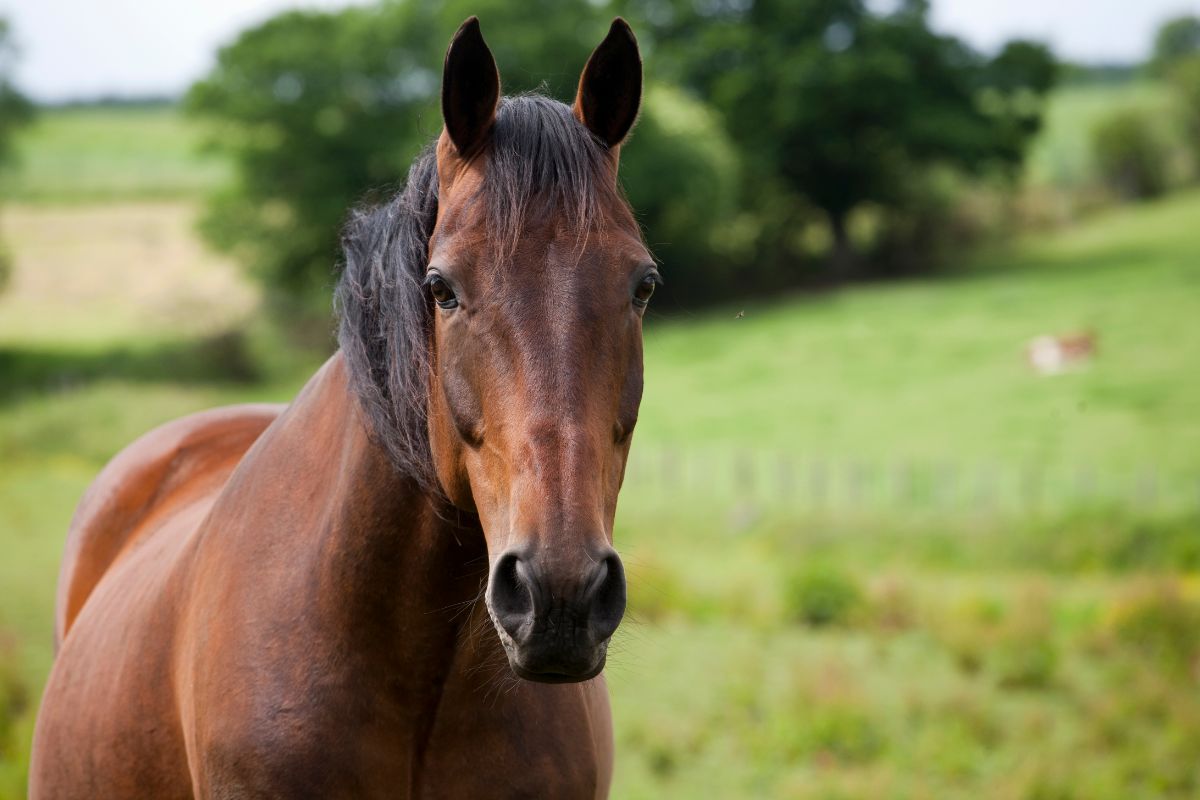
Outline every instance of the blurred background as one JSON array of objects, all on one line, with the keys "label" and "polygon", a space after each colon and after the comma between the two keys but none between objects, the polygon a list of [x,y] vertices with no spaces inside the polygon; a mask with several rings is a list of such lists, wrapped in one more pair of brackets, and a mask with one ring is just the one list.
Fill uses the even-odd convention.
[{"label": "blurred background", "polygon": [[617,724],[616,798],[1143,798],[1200,796],[1200,7],[1184,0],[1017,0],[464,0],[294,4],[279,0],[158,3],[0,0],[0,797],[22,797],[33,717],[51,660],[54,583],[65,530],[82,491],[111,455],[153,425],[218,403],[289,399],[333,347],[330,295],[346,208],[394,193],[416,151],[441,129],[437,102],[444,45],[463,17],[479,14],[509,93],[539,89],[568,101],[583,64],[615,13],[628,17],[641,39],[648,80],[640,123],[622,154],[622,179],[668,282],[646,319],[646,395],[618,518],[617,540],[631,572],[631,607],[608,667]]}]

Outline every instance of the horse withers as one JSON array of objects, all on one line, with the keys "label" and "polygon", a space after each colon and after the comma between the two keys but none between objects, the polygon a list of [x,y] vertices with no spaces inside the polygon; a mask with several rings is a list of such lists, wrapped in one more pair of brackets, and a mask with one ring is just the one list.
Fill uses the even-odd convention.
[{"label": "horse withers", "polygon": [[354,214],[344,235],[345,267],[337,292],[340,348],[287,407],[245,406],[205,412],[170,423],[138,440],[109,463],[85,496],[71,525],[61,571],[56,616],[58,650],[37,721],[30,778],[33,798],[347,797],[603,797],[609,790],[613,757],[611,718],[603,674],[607,644],[624,614],[626,578],[613,545],[613,519],[642,391],[641,317],[659,277],[617,183],[618,152],[638,113],[642,78],[636,39],[620,18],[588,60],[573,107],[536,95],[502,98],[496,64],[473,17],[457,31],[446,54],[442,87],[443,133],[413,165],[403,191],[386,206]]}]

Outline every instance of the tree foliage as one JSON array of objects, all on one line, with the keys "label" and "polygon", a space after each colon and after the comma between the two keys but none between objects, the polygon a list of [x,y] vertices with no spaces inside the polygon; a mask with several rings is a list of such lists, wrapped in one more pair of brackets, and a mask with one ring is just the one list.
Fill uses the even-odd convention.
[{"label": "tree foliage", "polygon": [[861,0],[813,0],[799,4],[782,0],[698,3],[690,13],[683,5],[661,34],[678,56],[676,69],[684,83],[724,111],[732,135],[763,181],[776,177],[827,215],[835,244],[835,263],[849,263],[849,213],[866,202],[893,209],[906,202],[908,185],[913,175],[941,163],[973,174],[995,167],[1011,169],[1020,163],[1025,146],[1041,119],[1039,99],[1054,81],[1054,62],[1046,48],[1030,43],[1009,44],[990,62],[959,41],[930,31],[923,2],[906,2],[892,14],[874,14]]},{"label": "tree foliage", "polygon": [[13,135],[20,126],[25,124],[31,119],[33,110],[31,103],[18,91],[12,80],[12,70],[16,57],[16,52],[7,20],[0,18],[0,167],[12,161],[13,151]]},{"label": "tree foliage", "polygon": [[1200,17],[1193,15],[1184,15],[1169,20],[1160,26],[1155,39],[1150,66],[1153,72],[1159,75],[1167,75],[1176,63],[1191,56],[1200,55]]},{"label": "tree foliage", "polygon": [[[12,41],[10,30],[7,20],[0,18],[0,169],[10,165],[13,159],[13,137],[18,128],[28,123],[32,116],[33,108],[30,102],[21,94],[12,82],[12,69],[16,56],[16,49]],[[6,286],[11,272],[10,259],[4,245],[0,241],[0,291]]]},{"label": "tree foliage", "polygon": [[1126,109],[1115,113],[1099,122],[1092,132],[1092,144],[1098,167],[1107,184],[1120,197],[1127,200],[1136,200],[1150,198],[1163,194],[1168,187],[1170,149],[1151,117],[1138,109]]},{"label": "tree foliage", "polygon": [[216,69],[188,93],[188,108],[219,123],[213,140],[234,157],[239,181],[213,201],[202,227],[214,243],[243,257],[265,281],[293,300],[313,298],[331,284],[341,218],[368,189],[389,185],[402,176],[421,143],[440,128],[434,103],[440,80],[427,43],[442,33],[418,3],[390,6],[384,11],[354,8],[337,13],[289,12],[247,32],[219,53]]},{"label": "tree foliage", "polygon": [[496,0],[395,1],[381,7],[332,13],[290,12],[247,32],[219,54],[217,66],[189,95],[189,107],[216,122],[214,141],[236,158],[239,182],[212,203],[204,227],[213,241],[245,258],[284,297],[325,299],[338,255],[337,232],[346,208],[370,193],[393,186],[418,148],[441,129],[436,102],[442,53],[450,32],[469,14],[479,14],[497,59],[506,93],[540,88],[568,102],[589,53],[615,12],[632,19],[650,69],[642,120],[623,155],[622,177],[651,241],[671,275],[685,272],[688,290],[678,297],[722,296],[753,279],[780,285],[796,284],[807,246],[798,244],[815,219],[831,231],[834,265],[872,266],[851,256],[850,218],[857,209],[870,208],[887,220],[911,220],[912,210],[944,207],[916,200],[931,169],[949,169],[969,175],[1015,170],[1040,121],[1041,97],[1055,80],[1055,62],[1041,45],[1016,41],[988,60],[957,40],[929,30],[924,2],[909,0],[892,14],[875,14],[863,0],[609,0],[533,0],[520,4]]},{"label": "tree foliage", "polygon": [[1169,81],[1180,107],[1184,139],[1191,151],[1194,172],[1200,177],[1200,50],[1189,57],[1179,59],[1172,66],[1168,75]]}]

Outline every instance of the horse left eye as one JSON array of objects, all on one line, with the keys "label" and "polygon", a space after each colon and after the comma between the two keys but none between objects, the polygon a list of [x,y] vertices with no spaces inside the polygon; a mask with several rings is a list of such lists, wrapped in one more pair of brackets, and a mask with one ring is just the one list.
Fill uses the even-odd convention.
[{"label": "horse left eye", "polygon": [[656,282],[653,276],[646,276],[638,285],[634,293],[634,303],[639,306],[646,306],[654,292],[656,286]]}]

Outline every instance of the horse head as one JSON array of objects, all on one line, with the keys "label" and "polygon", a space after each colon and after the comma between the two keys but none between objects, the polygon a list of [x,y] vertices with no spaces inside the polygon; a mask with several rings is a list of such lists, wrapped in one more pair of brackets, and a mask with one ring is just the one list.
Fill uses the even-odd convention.
[{"label": "horse head", "polygon": [[625,572],[613,545],[614,514],[642,393],[642,317],[659,276],[616,179],[619,151],[637,116],[643,74],[636,39],[624,20],[617,19],[584,68],[573,107],[539,96],[501,97],[498,69],[474,17],[456,32],[445,58],[441,101],[445,127],[436,144],[437,212],[424,282],[432,309],[428,425],[431,459],[440,488],[454,505],[478,514],[489,552],[487,607],[514,673],[529,680],[556,682],[586,680],[604,668],[608,641],[622,619],[626,603]]}]

